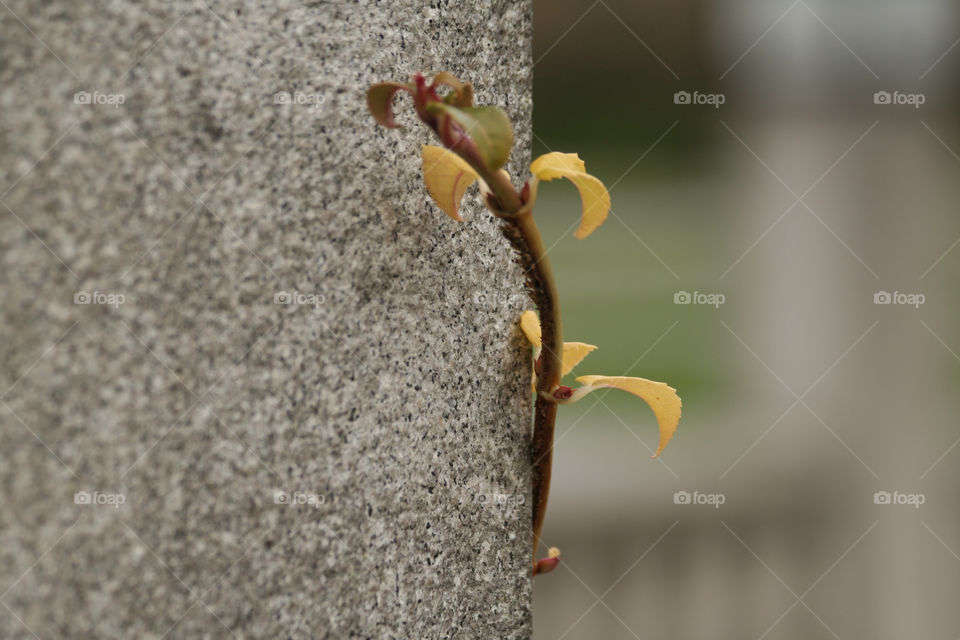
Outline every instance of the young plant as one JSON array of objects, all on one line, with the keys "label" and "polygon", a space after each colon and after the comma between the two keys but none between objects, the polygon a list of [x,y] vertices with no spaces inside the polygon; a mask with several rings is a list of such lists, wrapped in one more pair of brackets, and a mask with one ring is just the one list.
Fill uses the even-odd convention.
[{"label": "young plant", "polygon": [[575,236],[583,240],[606,220],[610,206],[610,197],[602,182],[587,173],[583,161],[575,154],[552,152],[538,157],[530,166],[531,177],[518,191],[503,168],[513,147],[513,131],[506,113],[494,106],[474,106],[472,86],[445,72],[437,74],[429,84],[422,74],[416,74],[410,83],[382,83],[371,86],[367,94],[368,109],[379,124],[391,128],[400,128],[393,117],[392,100],[401,91],[411,94],[417,115],[437,136],[444,147],[422,145],[423,175],[428,192],[441,210],[458,222],[463,222],[458,209],[465,192],[476,181],[490,212],[501,220],[501,230],[514,249],[526,278],[526,289],[539,314],[527,310],[520,319],[521,328],[532,346],[533,390],[536,398],[530,456],[533,473],[533,575],[550,572],[559,564],[559,551],[553,547],[546,558],[536,559],[549,491],[556,406],[575,402],[596,389],[613,388],[625,390],[645,400],[653,410],[659,425],[659,444],[653,458],[660,454],[675,432],[681,414],[681,401],[674,389],[665,384],[634,377],[580,376],[578,388],[561,385],[561,379],[596,347],[582,343],[564,343],[556,285],[547,253],[533,217],[539,182],[565,178],[574,183],[582,199],[582,215]]}]

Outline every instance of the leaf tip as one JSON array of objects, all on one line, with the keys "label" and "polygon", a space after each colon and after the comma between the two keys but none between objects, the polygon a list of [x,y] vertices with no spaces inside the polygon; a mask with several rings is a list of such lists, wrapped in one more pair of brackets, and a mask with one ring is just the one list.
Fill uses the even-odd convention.
[{"label": "leaf tip", "polygon": [[368,109],[376,122],[382,126],[393,129],[401,129],[404,127],[395,121],[392,108],[392,100],[397,91],[404,90],[412,94],[411,88],[405,84],[388,82],[374,84],[368,90],[366,96]]}]

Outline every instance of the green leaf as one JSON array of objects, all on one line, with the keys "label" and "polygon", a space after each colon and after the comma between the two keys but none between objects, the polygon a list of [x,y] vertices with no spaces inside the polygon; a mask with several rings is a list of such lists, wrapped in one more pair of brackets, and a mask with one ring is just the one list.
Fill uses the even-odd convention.
[{"label": "green leaf", "polygon": [[486,106],[458,108],[445,103],[435,102],[427,106],[431,112],[447,115],[461,126],[473,142],[488,168],[495,171],[504,165],[508,159],[513,143],[513,131],[508,117],[504,111],[494,106]]},{"label": "green leaf", "polygon": [[403,128],[394,121],[392,109],[392,100],[397,91],[404,90],[413,95],[414,91],[413,85],[387,82],[372,85],[367,93],[367,102],[369,110],[378,124],[390,128]]}]

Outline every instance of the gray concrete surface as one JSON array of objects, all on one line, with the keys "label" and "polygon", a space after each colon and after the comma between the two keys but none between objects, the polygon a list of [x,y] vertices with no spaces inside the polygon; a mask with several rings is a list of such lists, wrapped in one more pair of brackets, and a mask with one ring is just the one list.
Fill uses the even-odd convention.
[{"label": "gray concrete surface", "polygon": [[364,110],[364,89],[373,81],[404,78],[410,72],[449,70],[478,85],[478,94],[506,107],[517,127],[519,146],[508,169],[517,176],[529,161],[531,68],[529,0],[457,3],[161,2],[132,3],[6,0],[0,13],[0,638],[527,638],[530,632],[527,433],[530,413],[527,354],[515,322],[526,304],[508,246],[472,194],[464,204],[469,223],[457,226],[430,203],[421,182],[418,149],[429,137],[421,126],[398,132],[377,128]]}]

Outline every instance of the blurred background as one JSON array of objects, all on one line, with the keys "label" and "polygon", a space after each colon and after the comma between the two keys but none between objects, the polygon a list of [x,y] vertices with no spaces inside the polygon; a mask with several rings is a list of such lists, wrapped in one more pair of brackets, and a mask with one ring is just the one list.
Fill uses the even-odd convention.
[{"label": "blurred background", "polygon": [[824,0],[632,1],[535,2],[535,152],[576,151],[611,190],[613,210],[607,223],[586,241],[573,238],[580,205],[572,184],[553,183],[541,188],[537,211],[559,282],[566,338],[599,345],[575,374],[634,375],[667,382],[678,389],[685,405],[679,431],[660,460],[649,459],[658,438],[653,414],[640,400],[617,391],[596,394],[560,412],[552,491],[543,539],[564,551],[562,570],[535,580],[535,639],[954,638],[960,637],[960,519],[958,511],[960,340],[957,287],[960,270],[960,132],[957,125],[960,16],[956,3]]}]

